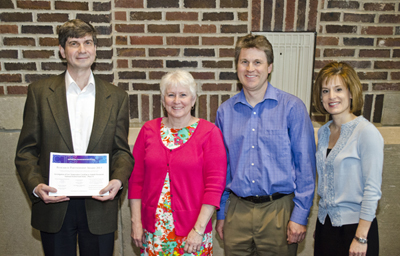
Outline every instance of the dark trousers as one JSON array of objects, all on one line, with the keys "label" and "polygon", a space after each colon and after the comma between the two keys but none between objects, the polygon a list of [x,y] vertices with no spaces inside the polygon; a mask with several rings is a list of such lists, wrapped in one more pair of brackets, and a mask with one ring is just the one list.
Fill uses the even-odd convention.
[{"label": "dark trousers", "polygon": [[[314,256],[348,256],[350,247],[351,244],[355,235],[358,224],[353,224],[345,225],[338,227],[332,226],[329,216],[327,216],[324,224],[321,224],[319,220],[317,219],[315,234]],[[372,221],[367,237],[368,241],[367,251],[366,256],[379,256],[379,245],[378,226],[376,218]]]},{"label": "dark trousers", "polygon": [[46,256],[73,256],[77,255],[77,250],[76,246],[78,240],[79,248],[79,252],[80,256],[110,256],[113,254],[114,240],[114,232],[109,234],[101,235],[94,235],[89,231],[87,219],[84,199],[71,199],[67,211],[61,230],[57,233],[51,233],[41,232],[42,245]]}]

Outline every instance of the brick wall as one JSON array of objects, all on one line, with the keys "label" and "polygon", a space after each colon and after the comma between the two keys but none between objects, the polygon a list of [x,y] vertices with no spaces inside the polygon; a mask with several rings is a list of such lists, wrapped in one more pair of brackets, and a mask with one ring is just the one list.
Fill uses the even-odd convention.
[{"label": "brick wall", "polygon": [[[400,93],[400,6],[397,0],[371,1],[275,0],[172,0],[55,1],[36,1],[0,0],[0,95],[26,94],[26,86],[31,82],[50,75],[58,74],[65,69],[65,63],[60,62],[56,28],[68,19],[79,18],[90,22],[99,30],[99,42],[94,72],[128,92],[130,96],[130,111],[131,121],[134,125],[163,115],[159,93],[159,82],[162,75],[176,68],[188,69],[198,82],[198,99],[195,111],[197,116],[213,121],[219,104],[236,93],[240,87],[236,79],[233,51],[237,38],[253,31],[317,31],[315,73],[332,59],[346,61],[355,67],[363,83],[365,96],[364,116],[374,122],[380,122],[386,94]],[[324,122],[326,117],[313,113],[312,120]]]}]

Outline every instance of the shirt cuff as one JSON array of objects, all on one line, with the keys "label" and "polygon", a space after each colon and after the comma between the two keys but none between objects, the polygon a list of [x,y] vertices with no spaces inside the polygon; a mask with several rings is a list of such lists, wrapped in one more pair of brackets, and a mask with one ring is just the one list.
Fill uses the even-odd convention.
[{"label": "shirt cuff", "polygon": [[35,188],[36,190],[37,186],[33,189],[32,193],[35,197],[39,198],[39,197],[35,192]]},{"label": "shirt cuff", "polygon": [[302,209],[295,205],[295,206],[292,212],[290,220],[296,223],[306,226],[308,222],[308,218],[310,211],[311,210],[306,210]]}]

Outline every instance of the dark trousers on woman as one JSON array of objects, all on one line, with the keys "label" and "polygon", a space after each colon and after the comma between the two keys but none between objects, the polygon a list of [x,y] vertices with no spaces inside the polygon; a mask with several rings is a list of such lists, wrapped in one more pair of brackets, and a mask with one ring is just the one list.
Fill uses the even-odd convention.
[{"label": "dark trousers on woman", "polygon": [[[351,244],[355,235],[358,224],[344,225],[340,227],[333,227],[330,219],[328,215],[322,225],[318,219],[317,220],[315,235],[314,256],[348,256],[350,247]],[[376,218],[372,222],[367,238],[368,242],[367,247],[367,256],[379,256],[379,245],[378,226]]]},{"label": "dark trousers on woman", "polygon": [[113,254],[114,240],[114,232],[109,234],[101,235],[94,235],[89,230],[86,214],[85,201],[84,199],[71,199],[69,203],[67,211],[61,230],[56,233],[51,233],[41,232],[42,245],[46,256],[77,256],[77,239],[79,246],[79,254],[82,256],[110,256]]}]

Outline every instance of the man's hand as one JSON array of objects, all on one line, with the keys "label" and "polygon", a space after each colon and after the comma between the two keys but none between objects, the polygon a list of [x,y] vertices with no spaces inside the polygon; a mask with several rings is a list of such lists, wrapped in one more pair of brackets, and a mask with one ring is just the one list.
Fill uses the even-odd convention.
[{"label": "man's hand", "polygon": [[70,200],[71,199],[65,196],[49,196],[49,192],[57,192],[57,189],[53,187],[51,187],[43,183],[40,183],[34,190],[35,194],[39,196],[46,204],[51,203],[57,203]]},{"label": "man's hand", "polygon": [[221,239],[223,240],[223,232],[224,224],[224,220],[217,220],[216,226],[215,228]]},{"label": "man's hand", "polygon": [[306,231],[306,226],[296,223],[292,221],[289,221],[287,228],[287,240],[288,244],[299,243],[303,241],[305,237]]},{"label": "man's hand", "polygon": [[92,196],[92,198],[97,200],[102,201],[113,200],[120,189],[122,185],[122,183],[121,181],[117,179],[114,179],[110,181],[108,185],[99,192],[100,195],[105,193],[109,191],[109,195],[103,196]]}]

